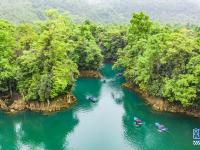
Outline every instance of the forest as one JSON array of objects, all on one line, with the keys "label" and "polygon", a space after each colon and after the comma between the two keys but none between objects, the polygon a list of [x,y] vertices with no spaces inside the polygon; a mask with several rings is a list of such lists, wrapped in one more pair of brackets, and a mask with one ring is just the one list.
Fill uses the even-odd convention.
[{"label": "forest", "polygon": [[124,70],[123,74],[126,80],[134,86],[136,86],[154,96],[161,97],[171,102],[180,102],[183,106],[200,105],[200,27],[194,25],[185,27],[185,26],[180,27],[168,25],[162,25],[151,20],[150,17],[142,13],[134,13],[128,25],[107,25],[97,24],[87,20],[76,24],[69,16],[52,9],[47,11],[45,20],[34,23],[26,23],[16,24],[3,20],[0,21],[0,91],[1,95],[8,95],[12,96],[13,92],[20,93],[26,101],[43,101],[48,102],[54,100],[59,96],[71,91],[74,84],[79,75],[79,70],[92,70],[97,71],[103,64],[103,62],[110,62],[114,63],[114,68],[122,67]]},{"label": "forest", "polygon": [[100,49],[97,45],[91,31],[89,22],[85,22],[76,26],[68,17],[60,14],[54,10],[50,10],[46,13],[48,18],[48,19],[37,24],[21,24],[16,26],[6,21],[0,21],[0,32],[0,51],[0,70],[1,68],[0,77],[0,91],[4,93],[9,92],[12,96],[12,92],[16,90],[27,100],[33,101],[31,100],[49,101],[60,95],[70,91],[79,74],[79,69],[96,70],[101,66],[103,59]]},{"label": "forest", "polygon": [[128,31],[127,38],[128,43],[126,47],[122,49],[117,52],[118,58],[117,63],[116,61],[115,66],[120,66],[125,68],[124,75],[127,81],[145,91],[151,95],[164,98],[171,102],[178,102],[185,106],[199,104],[200,100],[200,41],[199,26],[193,26],[189,28],[181,27],[174,27],[167,25],[166,26],[160,25],[151,21],[148,16],[147,16],[142,13],[133,14]]}]

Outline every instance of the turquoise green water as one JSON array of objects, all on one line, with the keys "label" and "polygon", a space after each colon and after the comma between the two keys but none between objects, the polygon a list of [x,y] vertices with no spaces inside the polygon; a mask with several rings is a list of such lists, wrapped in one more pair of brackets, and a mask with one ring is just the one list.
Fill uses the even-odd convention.
[{"label": "turquoise green water", "polygon": [[[192,146],[192,129],[200,127],[200,120],[195,118],[185,116],[176,114],[155,112],[148,106],[144,102],[140,97],[133,93],[121,88],[123,80],[116,77],[116,72],[111,70],[112,65],[105,65],[102,70],[102,72],[107,82],[103,84],[101,81],[93,79],[80,79],[78,80],[74,89],[74,93],[78,100],[77,104],[75,106],[68,110],[46,116],[37,113],[29,112],[25,112],[14,115],[10,115],[0,112],[0,150],[13,150],[17,149],[22,150],[181,150],[200,149],[200,146]],[[155,129],[154,124],[156,122],[161,122],[170,130],[165,133],[160,133]],[[141,127],[135,127],[133,123],[133,116],[138,116],[146,123]],[[97,97],[99,101],[96,103],[91,103],[84,98],[88,95],[93,95]],[[113,98],[112,93],[114,93],[115,98]]]}]

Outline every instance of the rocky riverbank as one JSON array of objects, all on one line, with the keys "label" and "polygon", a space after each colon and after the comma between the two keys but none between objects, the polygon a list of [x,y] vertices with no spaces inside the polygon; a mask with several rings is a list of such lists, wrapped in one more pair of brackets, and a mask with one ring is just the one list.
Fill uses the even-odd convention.
[{"label": "rocky riverbank", "polygon": [[94,78],[100,79],[101,77],[102,79],[102,76],[100,72],[96,71],[92,71],[84,70],[85,71],[80,71],[80,77]]},{"label": "rocky riverbank", "polygon": [[137,93],[144,98],[145,102],[150,105],[153,109],[157,111],[161,111],[177,113],[181,113],[192,116],[196,117],[200,117],[200,109],[198,109],[190,107],[184,107],[180,104],[175,103],[171,102],[168,101],[158,97],[152,96],[151,96],[146,92],[142,90],[137,87],[130,85],[132,84],[126,83],[122,86],[132,91],[133,91]]},{"label": "rocky riverbank", "polygon": [[59,97],[57,100],[53,101],[48,104],[47,102],[27,102],[21,99],[19,99],[15,100],[12,104],[8,106],[5,102],[6,101],[0,100],[0,109],[7,112],[11,113],[15,113],[16,112],[28,110],[36,112],[44,112],[42,113],[54,112],[62,110],[68,108],[76,102],[76,98],[72,95],[69,92],[67,95]]}]

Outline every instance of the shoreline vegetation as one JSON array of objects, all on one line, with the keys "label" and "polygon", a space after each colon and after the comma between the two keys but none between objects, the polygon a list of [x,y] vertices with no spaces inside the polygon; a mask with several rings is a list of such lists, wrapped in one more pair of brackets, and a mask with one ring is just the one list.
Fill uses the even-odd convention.
[{"label": "shoreline vegetation", "polygon": [[180,103],[170,102],[162,98],[157,97],[149,95],[148,93],[133,85],[129,83],[125,83],[121,86],[127,89],[132,92],[136,93],[140,96],[141,96],[144,101],[156,111],[165,112],[177,113],[184,114],[189,116],[196,117],[200,118],[200,109],[198,108],[199,109],[192,107],[183,107]]},{"label": "shoreline vegetation", "polygon": [[162,111],[177,112],[181,112],[193,116],[200,117],[200,41],[200,27],[196,25],[192,26],[180,26],[162,25],[151,20],[148,16],[141,12],[139,13],[134,13],[131,19],[129,28],[127,32],[127,44],[125,48],[117,50],[117,60],[114,65],[114,69],[120,67],[124,69],[123,74],[127,83],[131,83],[134,87],[126,85],[126,86],[134,91],[139,92],[154,109]]},{"label": "shoreline vegetation", "polygon": [[[18,99],[11,104],[4,101],[0,101],[0,107],[13,111],[17,110],[18,104],[20,109],[25,109],[39,111],[54,111],[71,106],[71,101],[68,106],[65,99],[56,101],[62,95],[68,95],[71,91],[75,82],[78,77],[101,78],[102,76],[98,71],[104,62],[114,62],[114,68],[124,68],[122,73],[128,83],[135,83],[138,88],[147,92],[149,94],[140,93],[152,105],[154,109],[162,111],[181,112],[194,116],[200,116],[200,110],[194,109],[200,107],[200,27],[195,25],[193,26],[182,26],[162,25],[152,20],[142,12],[133,14],[129,25],[104,25],[92,23],[88,20],[78,23],[73,22],[69,16],[52,9],[46,12],[46,19],[37,23],[27,24],[29,23],[13,24],[4,20],[0,20],[0,97],[8,95],[12,98],[14,92],[18,93],[23,96],[23,101]],[[71,96],[72,103],[76,101],[75,97]],[[135,89],[136,92],[140,90],[127,85],[131,89]],[[153,97],[146,95],[153,95]],[[157,98],[162,97],[163,99]]]},{"label": "shoreline vegetation", "polygon": [[[51,102],[50,103],[46,102],[34,101],[27,101],[23,100],[23,98],[17,94],[16,98],[12,101],[10,105],[6,104],[5,100],[2,100],[0,96],[0,110],[4,111],[8,113],[15,113],[28,110],[30,111],[37,112],[48,113],[60,111],[68,108],[77,102],[76,97],[71,94],[72,93],[67,93],[67,95],[63,96],[61,96],[57,98]],[[83,70],[79,71],[79,77],[90,78],[102,79],[102,74],[98,71],[92,70]],[[7,95],[3,98],[7,98],[8,103],[10,103],[11,99],[10,101]]]},{"label": "shoreline vegetation", "polygon": [[[28,111],[47,113],[51,113],[59,111],[70,108],[70,107],[76,103],[76,97],[71,94],[72,93],[67,93],[67,95],[63,96],[61,96],[57,98],[51,102],[50,103],[46,102],[34,101],[27,101],[23,100],[23,98],[17,94],[16,98],[11,102],[10,101],[11,98],[7,98],[10,97],[8,96],[3,97],[8,99],[6,99],[10,104],[6,104],[5,100],[2,100],[0,96],[0,110],[4,111],[8,113],[12,113],[13,114],[18,112],[25,111],[30,110]],[[90,78],[102,79],[102,74],[98,71],[92,70],[83,70],[79,71],[79,77]]]},{"label": "shoreline vegetation", "polygon": [[10,105],[6,104],[5,101],[4,101],[0,99],[0,109],[5,112],[14,114],[15,113],[23,111],[27,111],[27,110],[35,112],[50,113],[60,111],[66,109],[70,107],[74,104],[76,103],[76,99],[72,94],[68,93],[66,95],[62,96],[59,97],[55,100],[49,103],[45,102],[35,101],[24,101],[21,97],[13,101],[14,102]]},{"label": "shoreline vegetation", "polygon": [[[89,21],[85,21],[80,23],[76,23],[71,20],[70,16],[53,9],[46,11],[46,19],[36,23],[28,24],[30,23],[13,24],[5,20],[0,20],[0,94],[0,98],[5,99],[0,101],[0,108],[5,111],[14,112],[25,110],[44,112],[55,112],[71,106],[76,100],[76,98],[70,94],[77,78],[81,76],[99,78],[102,76],[97,71],[103,63],[103,56],[94,36],[96,29],[93,29],[93,24]],[[17,98],[13,95],[16,93],[22,96]],[[85,71],[80,71],[81,70],[87,70]]]}]

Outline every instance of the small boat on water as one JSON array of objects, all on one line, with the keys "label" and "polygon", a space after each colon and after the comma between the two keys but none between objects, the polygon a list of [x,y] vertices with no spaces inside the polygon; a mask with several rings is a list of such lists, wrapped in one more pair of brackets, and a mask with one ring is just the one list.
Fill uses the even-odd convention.
[{"label": "small boat on water", "polygon": [[111,94],[113,98],[115,98],[115,94],[112,92]]},{"label": "small boat on water", "polygon": [[142,124],[142,120],[136,117],[134,117],[134,122],[136,126],[142,126],[143,122]]},{"label": "small boat on water", "polygon": [[97,98],[93,96],[87,96],[86,99],[89,100],[94,103],[97,102]]},{"label": "small boat on water", "polygon": [[106,80],[104,79],[102,79],[102,83],[106,83]]},{"label": "small boat on water", "polygon": [[157,122],[156,121],[155,125],[158,131],[161,132],[166,132],[167,130],[167,128],[163,125]]},{"label": "small boat on water", "polygon": [[117,77],[121,77],[123,74],[124,73],[119,73],[118,72]]}]

